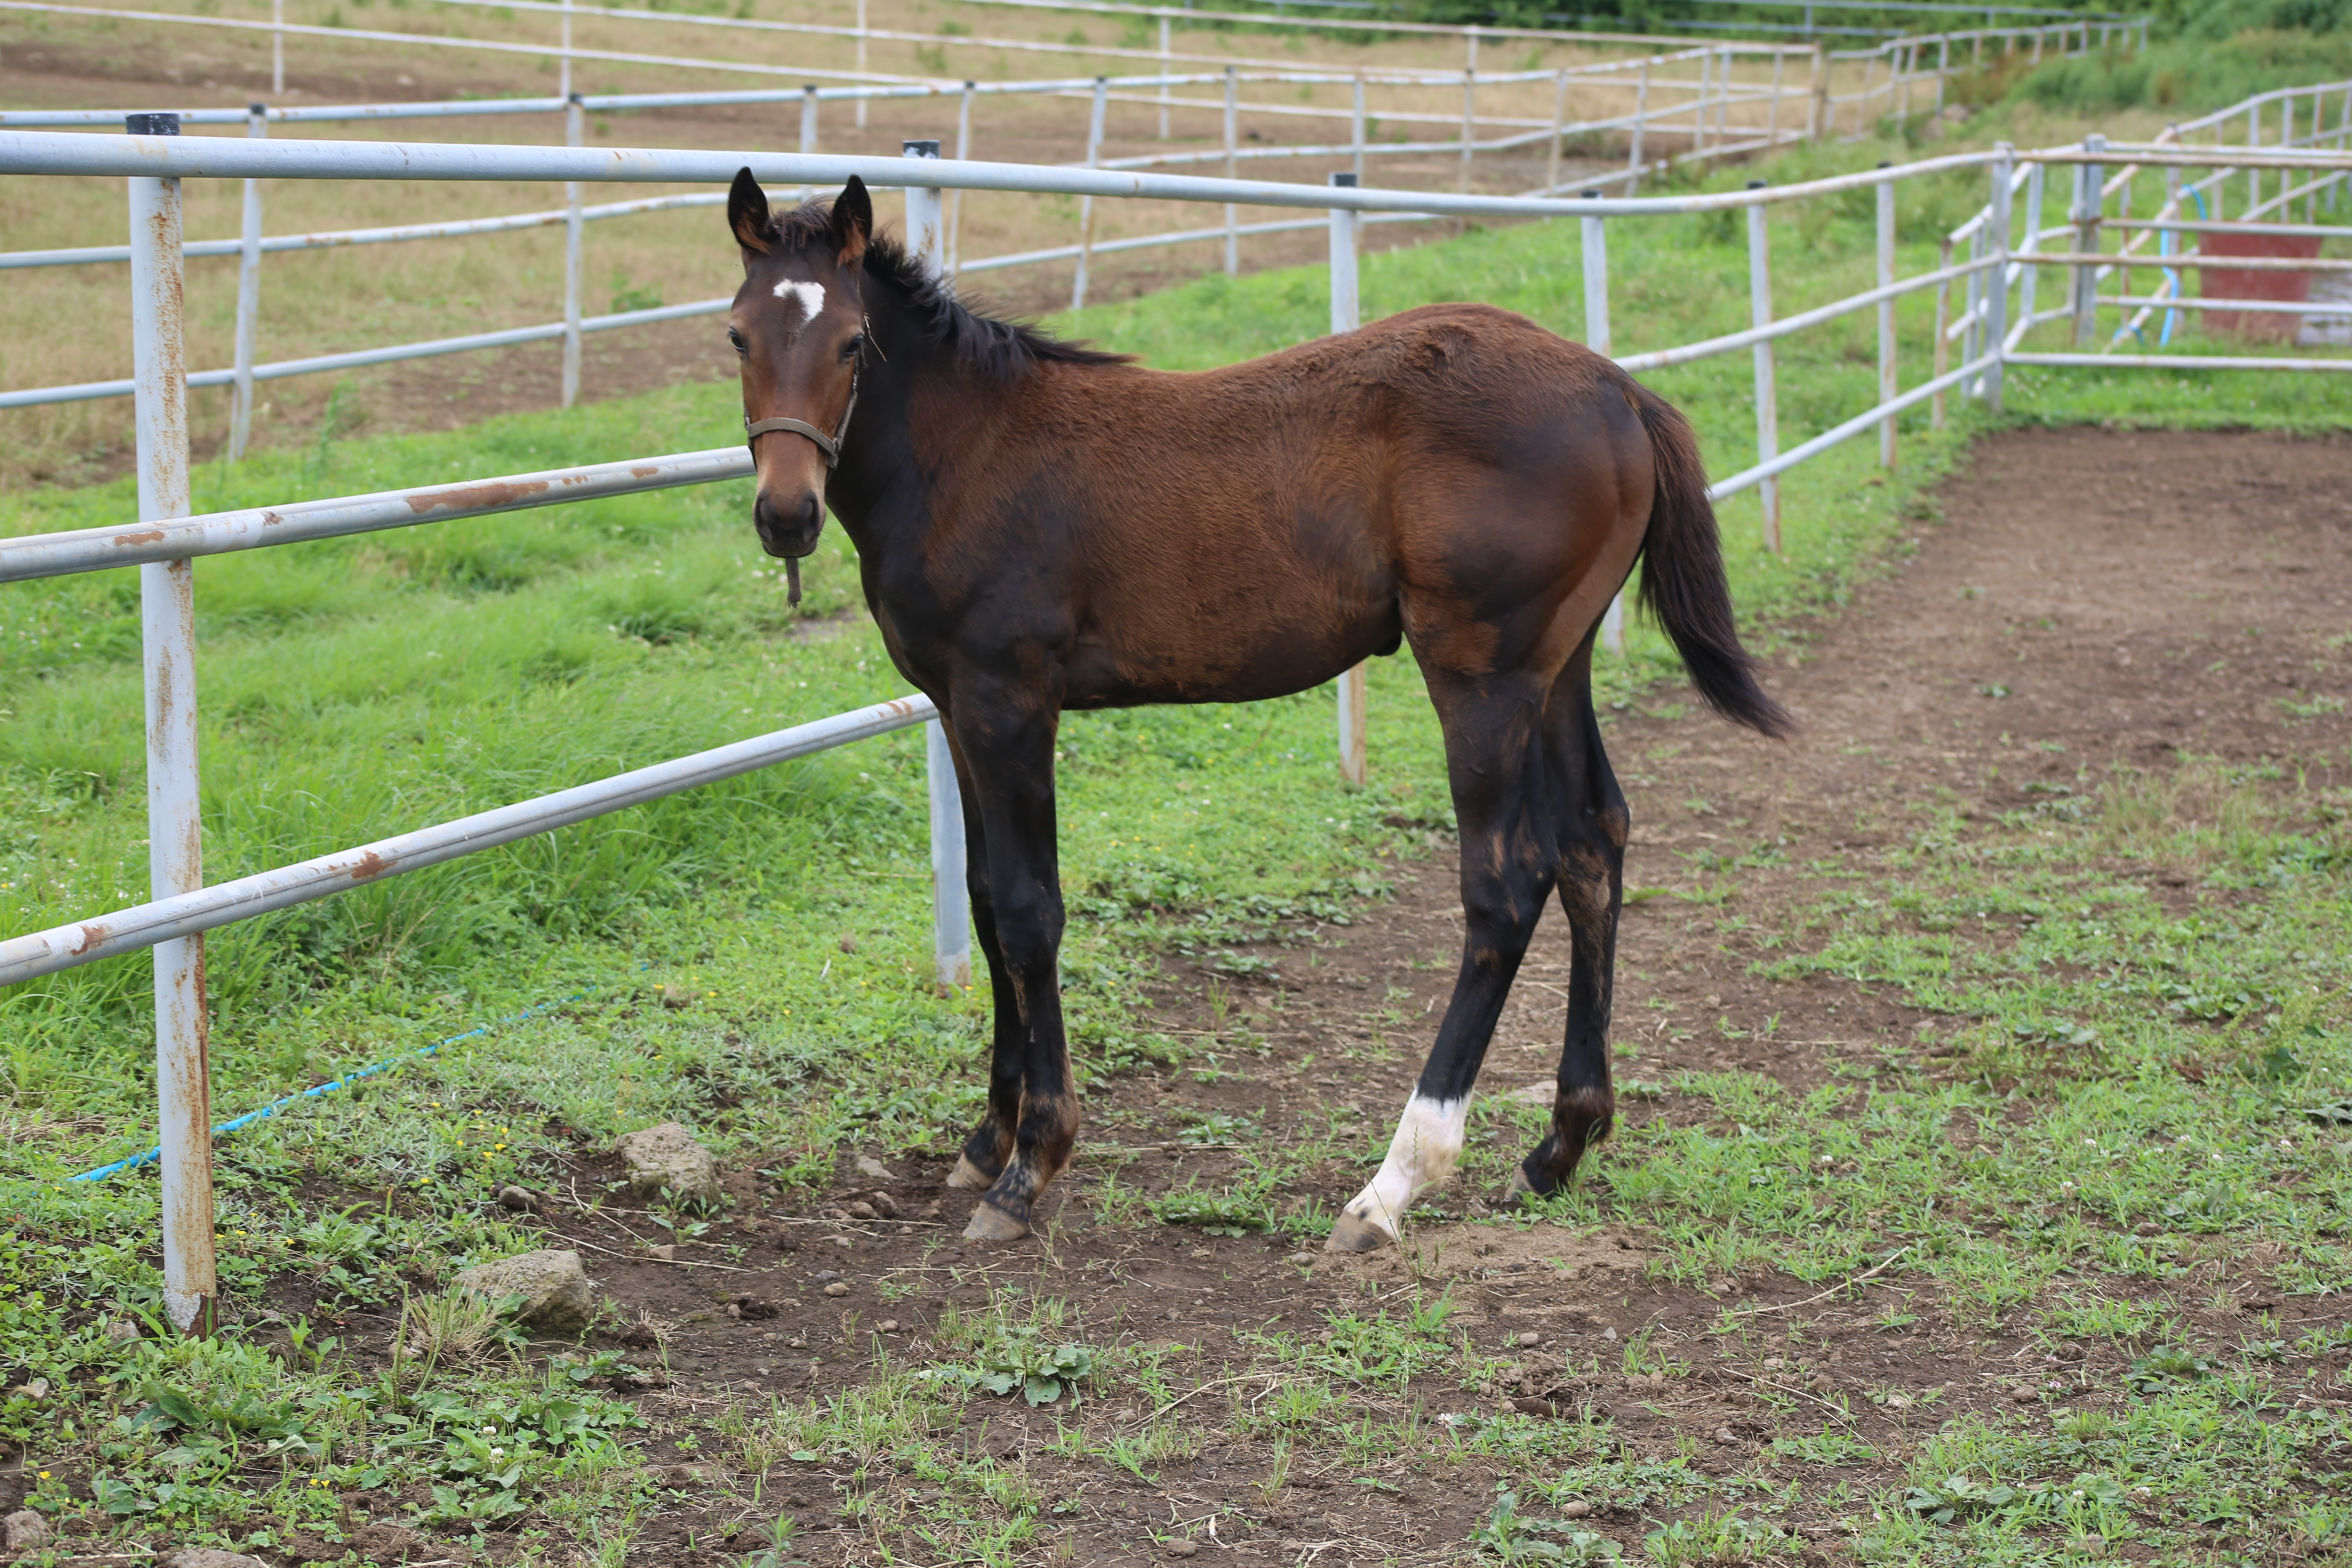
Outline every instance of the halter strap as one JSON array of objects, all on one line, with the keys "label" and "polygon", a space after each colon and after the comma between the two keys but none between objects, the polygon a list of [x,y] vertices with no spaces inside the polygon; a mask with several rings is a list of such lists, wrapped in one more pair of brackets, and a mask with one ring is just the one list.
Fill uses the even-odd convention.
[{"label": "halter strap", "polygon": [[780,431],[799,434],[810,439],[824,456],[829,469],[837,468],[840,449],[856,404],[858,393],[857,377],[854,372],[851,395],[836,429],[830,436],[806,422],[788,417],[775,417],[753,421],[748,414],[744,416],[747,447],[761,434]]}]

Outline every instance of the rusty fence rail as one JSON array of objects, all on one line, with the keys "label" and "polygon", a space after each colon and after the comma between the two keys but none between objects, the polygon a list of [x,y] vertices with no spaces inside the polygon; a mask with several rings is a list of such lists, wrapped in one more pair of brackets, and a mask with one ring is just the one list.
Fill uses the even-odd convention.
[{"label": "rusty fence rail", "polygon": [[[944,730],[927,698],[909,696],[214,886],[203,883],[196,754],[193,561],[198,556],[747,476],[750,456],[734,447],[191,517],[182,295],[181,182],[187,178],[403,179],[727,184],[740,166],[775,184],[834,184],[852,175],[905,195],[909,244],[936,272],[943,264],[943,192],[992,190],[1304,208],[1328,227],[1332,331],[1357,327],[1361,225],[1398,214],[1580,218],[1588,342],[1609,355],[1609,221],[1738,208],[1745,214],[1749,250],[1750,327],[1733,334],[1616,357],[1633,372],[1746,351],[1755,362],[1757,460],[1709,488],[1712,500],[1759,489],[1765,544],[1780,548],[1778,476],[1848,440],[1876,431],[1881,465],[1894,466],[1897,417],[1927,403],[1939,423],[1953,389],[1999,410],[2004,364],[2151,363],[2207,368],[2352,371],[2352,359],[2037,354],[2021,350],[2010,322],[2032,323],[2034,269],[2157,265],[2098,250],[2099,209],[2084,205],[2072,250],[2045,252],[2032,217],[2019,238],[2013,198],[2038,169],[2082,169],[2086,191],[2112,188],[2098,172],[2120,156],[2167,179],[2277,176],[2281,188],[2256,214],[2340,186],[2352,155],[2311,146],[1995,149],[1777,187],[1665,197],[1520,198],[1363,188],[1345,171],[1319,186],[1130,171],[941,161],[937,142],[908,142],[900,159],[728,152],[177,139],[173,116],[138,116],[124,137],[0,132],[0,174],[107,175],[129,181],[140,522],[130,527],[0,540],[0,582],[133,565],[142,574],[152,896],[146,904],[0,942],[0,984],[147,947],[154,952],[166,1305],[176,1326],[201,1328],[215,1299],[203,944],[206,930],[861,739],[922,723],[927,732],[935,951],[944,984],[970,979],[961,813]],[[1876,206],[1876,286],[1801,312],[1776,314],[1767,213],[1772,205],[1870,190]],[[1864,310],[1878,317],[1879,397],[1871,406],[1786,448],[1780,445],[1773,354],[1779,340]],[[1987,174],[1992,199],[1965,230],[1972,254],[1898,277],[1895,247],[1897,190],[1906,181],[1973,169]],[[1932,372],[1902,388],[1893,313],[1902,297],[1935,289],[1938,329]],[[1360,665],[1338,680],[1340,773],[1352,784],[1365,780],[1365,672]],[[2168,202],[2154,220],[2112,220],[2133,242],[2179,230]],[[1600,637],[1622,652],[1622,607],[1612,605]],[[2179,268],[2215,262],[2186,251],[2161,258]],[[1958,323],[1948,309],[1956,284],[1970,295]],[[1968,344],[1956,366],[1947,353],[1956,337]]]}]

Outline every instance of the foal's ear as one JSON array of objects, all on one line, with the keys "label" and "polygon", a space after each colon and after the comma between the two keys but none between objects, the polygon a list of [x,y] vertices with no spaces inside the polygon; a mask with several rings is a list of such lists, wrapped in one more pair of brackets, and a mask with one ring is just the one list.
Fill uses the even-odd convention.
[{"label": "foal's ear", "polygon": [[766,254],[772,251],[772,226],[770,210],[764,192],[747,166],[735,175],[728,200],[728,222],[740,245],[747,251]]},{"label": "foal's ear", "polygon": [[860,178],[852,174],[841,194],[831,205],[830,230],[837,266],[846,269],[856,266],[866,251],[875,222],[869,194]]}]

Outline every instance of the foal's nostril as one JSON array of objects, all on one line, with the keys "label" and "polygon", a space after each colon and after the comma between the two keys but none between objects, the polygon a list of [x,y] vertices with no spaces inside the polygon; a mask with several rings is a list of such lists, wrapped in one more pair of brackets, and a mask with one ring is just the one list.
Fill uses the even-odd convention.
[{"label": "foal's nostril", "polygon": [[812,491],[805,491],[795,500],[781,506],[764,491],[755,499],[754,522],[765,551],[777,557],[799,557],[814,550],[824,516],[821,499]]}]

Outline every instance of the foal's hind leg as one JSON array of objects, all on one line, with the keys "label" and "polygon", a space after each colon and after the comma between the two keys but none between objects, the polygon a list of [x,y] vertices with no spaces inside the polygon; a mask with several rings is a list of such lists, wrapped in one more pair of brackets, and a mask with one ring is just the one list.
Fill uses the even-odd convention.
[{"label": "foal's hind leg", "polygon": [[1558,1076],[1552,1129],[1522,1163],[1511,1184],[1515,1194],[1549,1194],[1569,1179],[1586,1149],[1609,1133],[1614,1115],[1608,1048],[1613,984],[1614,948],[1622,900],[1622,868],[1629,820],[1625,801],[1605,753],[1591,697],[1591,644],[1589,640],[1559,679],[1546,716],[1548,778],[1553,788],[1553,819],[1558,826],[1559,890],[1570,926],[1571,959],[1565,1043]]},{"label": "foal's hind leg", "polygon": [[1430,687],[1443,723],[1461,843],[1465,942],[1454,991],[1433,1047],[1379,1173],[1337,1219],[1328,1247],[1335,1252],[1368,1251],[1398,1238],[1400,1222],[1418,1192],[1449,1173],[1462,1151],[1471,1090],[1508,991],[1551,889],[1559,852],[1547,787],[1542,724],[1546,690],[1533,677],[1513,674],[1481,682],[1433,672]]}]

